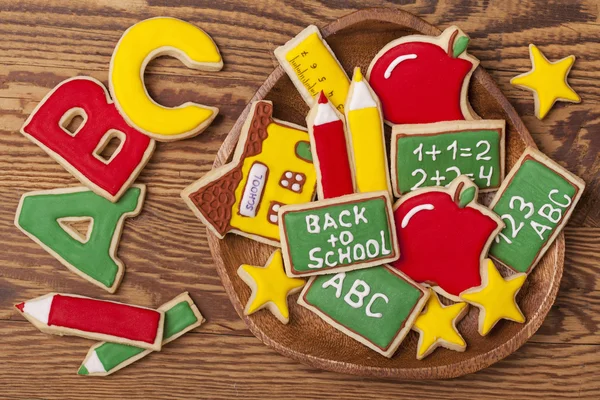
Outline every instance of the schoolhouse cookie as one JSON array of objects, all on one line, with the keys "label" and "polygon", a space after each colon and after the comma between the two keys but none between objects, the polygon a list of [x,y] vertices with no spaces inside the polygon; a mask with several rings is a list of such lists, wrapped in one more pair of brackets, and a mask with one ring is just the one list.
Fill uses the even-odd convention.
[{"label": "schoolhouse cookie", "polygon": [[338,112],[327,99],[322,91],[321,94],[316,98],[312,107],[306,118],[315,168],[317,172],[317,192],[320,200],[332,198],[354,193],[354,183],[353,170],[350,163],[346,138],[346,129],[343,116]]},{"label": "schoolhouse cookie", "polygon": [[279,246],[278,209],[284,205],[310,202],[314,197],[316,182],[316,174],[310,150],[309,136],[305,129],[299,126],[272,118],[273,106],[270,101],[258,101],[253,104],[241,132],[240,138],[231,162],[208,173],[203,177],[182,191],[181,196],[193,212],[217,237],[223,238],[229,231],[246,237],[275,246]]},{"label": "schoolhouse cookie", "polygon": [[550,62],[538,48],[537,46],[530,44],[529,49],[532,66],[531,71],[517,76],[511,79],[511,84],[534,93],[535,115],[540,120],[544,118],[557,101],[577,103],[581,103],[581,98],[570,86],[567,80],[570,71],[575,61],[575,56],[571,55],[556,62]]},{"label": "schoolhouse cookie", "polygon": [[142,307],[104,300],[95,299],[71,294],[50,293],[43,296],[15,305],[19,312],[37,328],[44,333],[62,336],[78,336],[90,339],[120,343],[157,351],[161,350],[164,318],[164,312]]},{"label": "schoolhouse cookie", "polygon": [[527,148],[507,176],[491,203],[490,208],[502,218],[506,226],[496,238],[490,249],[490,256],[516,272],[530,273],[565,226],[581,196],[585,187],[585,182],[562,167],[534,148]]},{"label": "schoolhouse cookie", "polygon": [[438,296],[434,291],[430,289],[430,296],[425,309],[416,319],[412,329],[419,333],[419,338],[417,346],[417,359],[422,360],[439,347],[443,347],[447,349],[462,352],[466,350],[466,342],[460,334],[456,326],[459,321],[467,314],[468,308],[467,303],[461,302],[446,306],[441,303]]},{"label": "schoolhouse cookie", "polygon": [[482,267],[482,284],[478,287],[467,290],[460,295],[461,299],[479,308],[478,331],[482,336],[486,336],[491,330],[501,319],[505,319],[520,323],[525,322],[525,318],[516,302],[516,297],[528,276],[523,273],[514,274],[506,279],[502,277],[491,260],[486,260],[486,263]]},{"label": "schoolhouse cookie", "polygon": [[505,225],[493,211],[477,203],[478,188],[471,180],[463,175],[452,182],[448,188],[437,187],[418,189],[402,197],[394,206],[394,214],[400,252],[400,258],[391,265],[405,273],[417,282],[431,285],[437,292],[454,301],[460,301],[458,296],[465,290],[481,284],[480,267],[494,238]]},{"label": "schoolhouse cookie", "polygon": [[466,52],[469,39],[457,26],[450,26],[438,37],[419,35],[404,36],[389,43],[381,49],[372,61],[368,69],[367,78],[382,104],[384,118],[388,124],[413,124],[457,120],[471,120],[477,118],[470,106],[467,98],[469,82],[472,74],[480,62]]},{"label": "schoolhouse cookie", "polygon": [[345,115],[347,123],[347,137],[350,157],[355,176],[357,192],[387,191],[391,194],[390,180],[384,134],[383,121],[380,104],[376,94],[372,91],[369,85],[362,75],[361,70],[357,66],[355,70],[346,101],[345,110]]},{"label": "schoolhouse cookie", "polygon": [[[90,348],[78,371],[78,375],[95,376],[107,376],[143,358],[153,351],[120,343],[101,342]],[[163,305],[156,310],[164,312],[164,323],[162,345],[163,346],[202,324],[205,320],[187,292],[185,292]]]},{"label": "schoolhouse cookie", "polygon": [[475,120],[473,121],[450,121],[425,124],[393,125],[392,129],[391,142],[391,155],[392,183],[396,197],[422,187],[445,186],[460,175],[468,176],[483,192],[498,189],[504,178],[505,156],[505,120]]},{"label": "schoolhouse cookie", "polygon": [[270,257],[267,261],[264,267],[255,266],[244,264],[239,267],[237,271],[238,276],[251,288],[251,294],[244,310],[244,315],[250,315],[261,309],[266,308],[279,320],[284,324],[289,323],[289,311],[287,301],[287,297],[292,294],[297,293],[305,284],[304,279],[291,278],[286,276],[283,265],[281,250],[277,249]]},{"label": "schoolhouse cookie", "polygon": [[397,238],[390,198],[387,191],[349,195],[305,204],[282,207],[279,211],[279,222],[282,252],[287,275],[291,277],[318,275],[371,267],[397,260],[399,255]]},{"label": "schoolhouse cookie", "polygon": [[[155,148],[155,141],[128,125],[118,112],[105,87],[98,81],[90,77],[79,76],[62,81],[40,102],[28,118],[21,129],[22,134],[41,148],[82,183],[99,195],[113,202],[117,201],[133,183],[150,158]],[[119,146],[107,160],[101,153],[112,140],[119,140]],[[81,124],[73,131],[67,129],[76,116],[83,118]]]},{"label": "schoolhouse cookie", "polygon": [[349,79],[330,47],[322,37],[316,26],[310,25],[284,45],[277,48],[274,53],[280,64],[292,81],[304,100],[311,107],[313,103],[313,99],[323,92],[339,112],[344,113],[344,105],[350,84]]},{"label": "schoolhouse cookie", "polygon": [[[70,270],[92,283],[112,293],[115,292],[123,276],[124,268],[123,262],[116,255],[125,219],[138,215],[141,211],[146,191],[145,185],[135,184],[114,204],[84,187],[75,187],[37,191],[26,193],[21,197],[16,213],[14,223],[25,234]],[[87,235],[83,236],[77,231],[70,227],[70,222],[89,221]]]},{"label": "schoolhouse cookie", "polygon": [[223,63],[218,49],[212,38],[201,29],[187,22],[175,18],[163,17],[154,17],[137,23],[126,30],[115,47],[110,63],[109,80],[109,88],[117,107],[127,122],[145,134],[159,141],[174,141],[194,136],[200,133],[211,124],[218,112],[218,108],[188,102],[177,107],[170,108],[159,105],[149,96],[144,83],[144,74],[146,66],[155,58],[166,55],[176,58],[189,68],[207,71],[217,71],[222,69]]},{"label": "schoolhouse cookie", "polygon": [[298,304],[310,310],[330,325],[375,351],[386,357],[391,358],[410,330],[414,322],[427,302],[429,294],[425,289],[400,272],[388,266],[384,265],[347,272],[340,272],[334,275],[323,275],[310,277],[298,300]]}]

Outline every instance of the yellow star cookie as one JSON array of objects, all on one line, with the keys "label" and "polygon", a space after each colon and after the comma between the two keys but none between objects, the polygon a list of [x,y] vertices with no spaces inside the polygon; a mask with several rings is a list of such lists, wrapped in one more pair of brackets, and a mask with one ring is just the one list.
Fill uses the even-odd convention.
[{"label": "yellow star cookie", "polygon": [[500,319],[506,319],[521,323],[525,322],[525,318],[521,311],[516,303],[516,296],[523,285],[527,276],[526,274],[522,273],[515,274],[506,279],[502,277],[491,260],[488,259],[486,265],[481,268],[482,284],[478,287],[467,290],[460,294],[460,298],[479,308],[479,321],[478,330],[481,336],[487,335]]},{"label": "yellow star cookie", "polygon": [[555,62],[550,62],[535,45],[530,44],[529,48],[532,65],[532,71],[515,77],[511,80],[511,84],[533,92],[535,104],[535,114],[537,118],[541,120],[545,117],[556,101],[562,101],[579,103],[581,100],[577,93],[568,85],[567,78],[576,57],[572,55]]},{"label": "yellow star cookie", "polygon": [[251,288],[252,292],[244,311],[244,315],[249,315],[265,307],[275,315],[282,323],[287,324],[289,321],[289,312],[287,302],[288,295],[298,292],[304,286],[305,282],[303,279],[289,278],[284,271],[282,255],[281,250],[276,250],[271,256],[264,267],[248,265],[244,264],[239,267],[237,272],[241,279]]},{"label": "yellow star cookie", "polygon": [[420,360],[424,358],[434,351],[437,347],[441,346],[451,350],[462,352],[466,350],[466,343],[458,331],[456,325],[466,314],[468,307],[466,303],[456,303],[449,306],[445,306],[441,304],[437,294],[430,288],[430,296],[425,311],[420,314],[416,320],[412,329],[416,331],[420,334],[417,348],[417,359]]}]

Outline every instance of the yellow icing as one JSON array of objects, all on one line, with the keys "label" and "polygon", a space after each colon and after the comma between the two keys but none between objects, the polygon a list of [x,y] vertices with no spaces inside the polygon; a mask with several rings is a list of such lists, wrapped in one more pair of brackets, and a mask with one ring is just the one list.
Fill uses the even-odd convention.
[{"label": "yellow icing", "polygon": [[[262,143],[262,151],[257,155],[244,159],[242,170],[242,180],[236,189],[235,194],[236,202],[233,204],[230,223],[232,227],[241,231],[279,241],[280,237],[278,224],[269,222],[268,217],[270,202],[275,201],[285,204],[300,204],[312,201],[316,183],[316,172],[313,164],[300,158],[296,154],[296,145],[302,141],[309,142],[308,132],[276,123],[270,123],[267,128],[267,137]],[[256,161],[268,166],[268,174],[258,210],[254,217],[247,217],[239,214],[239,208],[251,167]],[[279,183],[281,178],[286,171],[292,171],[296,173],[304,173],[306,177],[302,192],[298,193],[283,187]]]},{"label": "yellow icing", "polygon": [[323,91],[338,110],[343,113],[343,108],[350,84],[348,78],[336,59],[316,32],[309,35],[290,51],[286,53],[285,57],[304,88],[313,98]]},{"label": "yellow icing", "polygon": [[479,324],[479,333],[483,336],[487,335],[500,319],[506,319],[521,323],[525,322],[525,318],[516,303],[516,295],[523,285],[526,279],[527,275],[523,273],[515,274],[505,280],[500,274],[491,260],[487,260],[486,269],[486,274],[482,273],[483,279],[482,286],[467,290],[460,295],[460,298],[472,304],[480,309]]},{"label": "yellow icing", "polygon": [[530,55],[532,63],[532,68],[530,72],[515,77],[511,80],[511,84],[533,91],[535,101],[536,115],[540,120],[545,117],[556,101],[581,102],[580,98],[574,90],[569,85],[567,81],[567,77],[575,60],[574,56],[570,56],[555,62],[550,62],[535,45],[530,45]]},{"label": "yellow icing", "polygon": [[[380,111],[378,107],[370,107],[351,110],[348,107],[351,99],[348,99],[346,106],[348,125],[348,131],[351,138],[356,184],[358,192],[386,191],[391,192],[387,170],[386,150],[384,142],[382,121]],[[362,74],[359,68],[355,68],[352,86],[357,82],[362,82]],[[355,91],[353,91],[353,97],[359,94]],[[370,100],[375,101],[372,97]]]},{"label": "yellow icing", "polygon": [[456,303],[449,306],[445,306],[441,304],[436,293],[430,289],[431,294],[427,303],[425,311],[421,313],[414,323],[413,329],[417,330],[420,334],[419,343],[417,351],[417,359],[423,359],[436,348],[441,345],[445,347],[449,345],[456,347],[466,348],[466,344],[455,325],[457,321],[467,306],[467,303]]},{"label": "yellow icing", "polygon": [[163,107],[152,100],[145,89],[144,80],[145,65],[152,59],[161,55],[169,55],[179,59],[190,68],[219,70],[222,65],[221,56],[214,42],[204,31],[187,22],[172,18],[159,17],[142,21],[134,25],[125,32],[116,47],[111,60],[110,81],[110,88],[115,102],[128,121],[140,130],[157,139],[172,140],[179,135],[189,136],[211,121],[218,109],[189,102],[174,108]]},{"label": "yellow icing", "polygon": [[[278,317],[286,322],[289,320],[289,312],[287,302],[287,296],[292,293],[296,292],[305,285],[304,279],[290,278],[285,274],[281,250],[277,249],[267,262],[264,267],[242,264],[239,269],[246,273],[253,282],[247,282],[252,288],[252,294],[245,309],[245,315],[249,315],[259,310],[264,307],[267,307]],[[269,307],[271,305],[276,308]]]}]

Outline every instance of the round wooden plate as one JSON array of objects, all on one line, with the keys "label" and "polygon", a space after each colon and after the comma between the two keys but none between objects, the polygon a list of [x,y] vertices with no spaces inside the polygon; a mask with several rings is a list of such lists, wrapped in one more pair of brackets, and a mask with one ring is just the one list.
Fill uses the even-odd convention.
[{"label": "round wooden plate", "polygon": [[[527,280],[517,300],[528,321],[522,324],[502,320],[487,337],[483,338],[477,332],[478,310],[473,306],[457,327],[467,342],[467,351],[460,353],[440,348],[422,361],[416,359],[417,334],[411,331],[396,354],[389,360],[333,328],[311,312],[295,303],[298,295],[289,297],[290,324],[284,325],[265,309],[247,317],[242,314],[250,293],[248,286],[237,276],[236,271],[240,264],[263,265],[275,248],[230,233],[221,241],[209,232],[208,240],[220,278],[233,305],[252,333],[266,344],[282,354],[314,367],[339,372],[366,376],[407,379],[434,379],[455,377],[480,370],[512,353],[527,341],[541,325],[556,296],[563,270],[565,240],[561,234]],[[438,35],[440,30],[411,14],[396,9],[369,9],[350,14],[320,29],[349,76],[356,65],[365,71],[375,54],[389,41],[408,34]],[[484,119],[506,119],[507,172],[527,146],[536,146],[522,121],[487,73],[480,66],[472,77],[469,96],[472,107]],[[305,118],[308,108],[282,68],[277,67],[253,97],[252,101],[264,99],[274,101],[274,117],[305,126]],[[233,152],[250,106],[248,105],[225,140],[217,155],[214,168],[225,164]]]}]

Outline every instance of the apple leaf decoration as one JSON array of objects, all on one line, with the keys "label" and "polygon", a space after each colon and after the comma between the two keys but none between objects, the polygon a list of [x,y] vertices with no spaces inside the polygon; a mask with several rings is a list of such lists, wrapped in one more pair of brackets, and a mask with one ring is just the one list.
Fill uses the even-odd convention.
[{"label": "apple leaf decoration", "polygon": [[460,208],[463,208],[472,201],[474,200],[476,192],[476,188],[473,186],[471,186],[466,189],[460,193],[459,199],[459,203],[458,204]]},{"label": "apple leaf decoration", "polygon": [[469,40],[470,39],[466,36],[460,36],[455,42],[453,48],[453,58],[456,58],[466,50],[468,46]]}]

